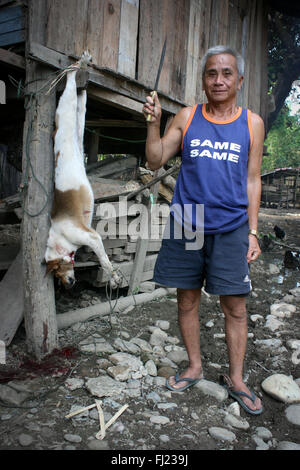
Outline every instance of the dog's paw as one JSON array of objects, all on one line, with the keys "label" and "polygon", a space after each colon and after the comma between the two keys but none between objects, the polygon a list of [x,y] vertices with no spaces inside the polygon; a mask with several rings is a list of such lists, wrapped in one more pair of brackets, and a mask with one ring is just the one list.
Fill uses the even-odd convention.
[{"label": "dog's paw", "polygon": [[87,65],[92,61],[92,57],[89,52],[90,51],[86,50],[82,53],[82,55],[79,61],[80,66],[82,69],[86,68]]},{"label": "dog's paw", "polygon": [[117,270],[114,270],[111,275],[110,281],[110,285],[112,289],[116,289],[121,283],[121,279],[122,281],[120,274]]}]

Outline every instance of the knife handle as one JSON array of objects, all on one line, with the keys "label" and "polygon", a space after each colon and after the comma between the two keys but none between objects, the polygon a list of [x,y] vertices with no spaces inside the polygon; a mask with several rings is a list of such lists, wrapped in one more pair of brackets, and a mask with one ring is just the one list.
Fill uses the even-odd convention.
[{"label": "knife handle", "polygon": [[[151,122],[151,119],[152,117],[149,113],[147,116],[147,122]],[[157,91],[152,91],[151,94],[152,99],[154,99],[156,92]]]}]

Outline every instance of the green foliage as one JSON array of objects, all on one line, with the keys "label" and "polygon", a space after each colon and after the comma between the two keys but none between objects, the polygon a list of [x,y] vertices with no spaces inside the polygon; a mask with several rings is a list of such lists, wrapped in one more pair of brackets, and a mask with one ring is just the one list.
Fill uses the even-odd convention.
[{"label": "green foliage", "polygon": [[278,115],[277,118],[269,132],[265,143],[268,155],[263,157],[262,169],[261,172],[264,173],[277,168],[282,168],[291,167],[295,168],[300,167],[300,128],[299,117],[290,115],[288,107],[284,106]]}]

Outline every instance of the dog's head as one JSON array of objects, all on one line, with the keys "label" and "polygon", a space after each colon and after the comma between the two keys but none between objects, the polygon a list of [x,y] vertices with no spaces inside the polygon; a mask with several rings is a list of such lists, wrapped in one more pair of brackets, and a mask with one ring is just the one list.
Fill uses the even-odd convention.
[{"label": "dog's head", "polygon": [[70,256],[66,256],[63,258],[59,258],[46,262],[47,267],[46,271],[46,275],[52,272],[54,276],[58,278],[64,286],[64,287],[68,289],[73,287],[75,283],[74,260],[72,254]]}]

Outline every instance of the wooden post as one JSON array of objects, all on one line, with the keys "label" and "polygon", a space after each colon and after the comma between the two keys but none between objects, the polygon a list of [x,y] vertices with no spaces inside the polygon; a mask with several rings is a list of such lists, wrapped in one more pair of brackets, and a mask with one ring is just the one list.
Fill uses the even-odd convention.
[{"label": "wooden post", "polygon": [[41,93],[36,94],[45,84],[50,77],[49,69],[27,59],[26,80],[28,84],[26,93],[33,93],[32,99],[27,102],[23,147],[23,180],[25,184],[23,195],[24,212],[22,228],[24,297],[24,316],[28,350],[39,360],[58,347],[57,328],[53,276],[45,276],[46,268],[43,262],[50,225],[50,212],[52,203],[53,189],[54,160],[53,153],[53,141],[54,121],[56,105],[55,92],[49,95],[45,94],[46,88]]}]

